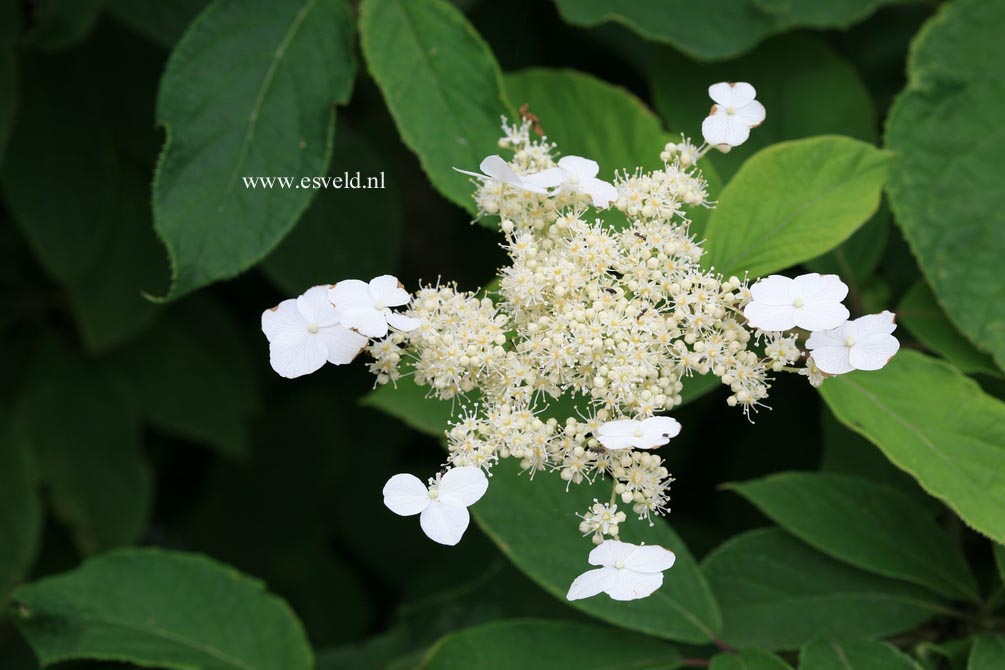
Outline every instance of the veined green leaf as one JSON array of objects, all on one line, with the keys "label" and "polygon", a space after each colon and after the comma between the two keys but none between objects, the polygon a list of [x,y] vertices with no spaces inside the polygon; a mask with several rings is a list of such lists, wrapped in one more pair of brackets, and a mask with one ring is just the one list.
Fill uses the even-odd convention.
[{"label": "veined green leaf", "polygon": [[800,651],[800,670],[921,670],[920,666],[911,658],[891,645],[882,642],[864,641],[842,642],[820,640],[809,644]]},{"label": "veined green leaf", "polygon": [[856,372],[827,380],[820,389],[822,396],[838,419],[876,444],[894,464],[914,476],[925,490],[942,500],[970,526],[999,542],[1005,542],[1005,473],[1000,466],[1005,454],[1005,404],[983,392],[977,384],[950,365],[916,352],[905,350],[899,352],[883,370],[871,372]]},{"label": "veined green leaf", "polygon": [[939,306],[933,293],[923,282],[917,282],[902,299],[897,308],[897,319],[923,344],[942,356],[961,370],[969,374],[980,373],[1002,378],[1005,374],[995,364],[990,356],[976,349],[956,328],[945,315]]},{"label": "veined green leaf", "polygon": [[893,212],[928,282],[948,317],[979,349],[991,353],[999,367],[1005,367],[1005,310],[996,308],[1003,299],[1000,262],[1005,255],[1005,190],[1001,189],[1001,156],[1005,151],[1005,135],[1001,134],[999,113],[1005,101],[1005,76],[1001,68],[988,65],[1005,61],[1005,44],[998,29],[1005,20],[1005,4],[980,0],[963,0],[941,6],[938,14],[925,25],[914,43],[908,68],[909,84],[893,104],[887,121],[886,144],[897,156],[891,167],[888,190]]},{"label": "veined green leaf", "polygon": [[752,156],[723,190],[709,223],[704,264],[727,276],[747,272],[754,276],[762,276],[808,260],[832,249],[845,240],[877,211],[889,156],[871,145],[845,137],[823,136],[776,144]]},{"label": "veined green leaf", "polygon": [[793,670],[790,665],[776,655],[762,650],[751,649],[733,653],[723,653],[712,658],[709,670]]},{"label": "veined green leaf", "polygon": [[360,9],[360,32],[363,51],[370,73],[378,84],[403,140],[417,156],[432,184],[448,199],[471,212],[475,210],[471,184],[465,176],[454,171],[454,167],[475,171],[484,157],[498,152],[501,115],[513,113],[504,95],[501,72],[492,52],[460,11],[444,0],[363,0]]},{"label": "veined green leaf", "polygon": [[939,525],[908,496],[895,489],[861,478],[834,474],[789,472],[729,485],[784,529],[827,555],[855,566],[888,577],[902,579],[930,589],[948,598],[979,602],[977,583],[963,555]]},{"label": "veined green leaf", "polygon": [[721,606],[724,622],[722,639],[735,646],[771,649],[794,649],[820,636],[841,639],[885,636],[909,629],[945,610],[927,591],[913,585],[873,575],[829,558],[779,530],[771,528],[747,532],[723,544],[703,561],[702,568]]},{"label": "veined green leaf", "polygon": [[215,0],[192,24],[173,51],[161,81],[156,118],[166,131],[166,139],[153,185],[154,226],[166,246],[172,268],[172,285],[165,298],[173,299],[221,279],[233,277],[258,262],[288,233],[308,204],[315,191],[301,188],[247,188],[244,177],[292,177],[294,181],[327,173],[334,127],[334,105],[347,103],[355,74],[352,15],[347,0]]},{"label": "veined green leaf", "polygon": [[92,559],[75,570],[39,581],[15,591],[16,623],[43,665],[74,659],[113,660],[172,670],[312,670],[312,654],[302,627],[283,600],[266,592],[264,585],[204,556],[151,549],[115,551]]}]

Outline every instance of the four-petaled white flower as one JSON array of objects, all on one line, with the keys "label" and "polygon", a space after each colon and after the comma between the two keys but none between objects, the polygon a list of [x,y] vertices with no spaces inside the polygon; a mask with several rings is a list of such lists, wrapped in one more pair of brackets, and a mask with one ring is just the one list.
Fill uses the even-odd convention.
[{"label": "four-petaled white flower", "polygon": [[670,439],[677,436],[681,430],[681,425],[677,420],[670,417],[654,416],[641,421],[628,419],[605,422],[599,427],[596,436],[597,440],[608,450],[617,450],[633,447],[640,449],[651,449],[668,443]]},{"label": "four-petaled white flower", "polygon": [[660,588],[663,582],[663,571],[673,567],[676,554],[662,547],[653,545],[636,545],[615,540],[606,540],[590,552],[589,564],[602,567],[585,572],[572,582],[566,598],[571,601],[591,597],[605,591],[613,600],[626,601],[645,598]]},{"label": "four-petaled white flower", "polygon": [[441,544],[453,546],[459,542],[468,526],[470,517],[467,507],[478,501],[487,490],[488,481],[482,469],[477,467],[454,467],[433,481],[428,488],[416,477],[410,474],[398,474],[390,478],[383,488],[384,503],[393,512],[402,516],[420,515],[420,526],[429,538]]},{"label": "four-petaled white flower", "polygon": [[708,94],[716,104],[712,106],[710,114],[702,123],[702,133],[708,143],[721,149],[741,145],[748,139],[750,129],[759,125],[766,119],[766,112],[764,106],[756,100],[756,90],[747,82],[720,82],[709,87]]},{"label": "four-petaled white flower", "polygon": [[796,327],[811,331],[816,331],[832,329],[843,323],[849,316],[849,310],[841,303],[848,293],[848,288],[837,275],[822,275],[812,273],[793,278],[777,275],[772,275],[757,282],[750,288],[752,299],[743,310],[751,326],[766,331],[786,331]]},{"label": "four-petaled white flower", "polygon": [[371,280],[368,284],[362,281],[353,279],[340,281],[329,289],[328,298],[334,305],[341,316],[341,325],[368,337],[379,338],[387,335],[389,326],[402,331],[411,331],[420,325],[420,321],[394,312],[389,308],[405,305],[410,301],[410,294],[404,290],[396,277],[389,275],[382,275]]},{"label": "four-petaled white flower", "polygon": [[327,286],[315,286],[297,298],[285,300],[275,307],[264,311],[261,320],[261,327],[270,344],[270,362],[274,370],[283,377],[294,378],[314,372],[324,365],[326,361],[339,365],[351,362],[367,343],[367,338],[342,326],[341,315],[329,300]]},{"label": "four-petaled white flower", "polygon": [[481,173],[472,172],[454,167],[455,171],[478,178],[501,182],[520,189],[541,194],[547,193],[546,186],[530,182],[530,178],[537,175],[519,175],[504,159],[497,155],[491,155],[482,160],[479,167]]},{"label": "four-petaled white flower", "polygon": [[577,192],[583,193],[591,197],[594,207],[601,209],[609,207],[610,203],[618,198],[618,191],[613,185],[595,177],[599,172],[599,164],[595,161],[577,156],[565,156],[558,161],[558,167],[549,168],[538,173],[524,177],[524,182],[543,187],[562,187]]},{"label": "four-petaled white flower", "polygon": [[879,314],[867,315],[845,323],[837,328],[812,333],[806,343],[818,370],[828,374],[842,374],[856,370],[877,370],[882,368],[900,348],[899,340],[891,334],[896,328],[893,314],[887,310]]}]

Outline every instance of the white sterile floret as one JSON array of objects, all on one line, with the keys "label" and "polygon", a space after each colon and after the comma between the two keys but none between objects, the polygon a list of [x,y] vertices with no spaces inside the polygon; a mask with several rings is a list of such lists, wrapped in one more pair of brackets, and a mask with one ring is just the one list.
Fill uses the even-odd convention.
[{"label": "white sterile floret", "polygon": [[681,430],[681,424],[676,420],[670,417],[655,416],[641,421],[626,419],[606,422],[599,427],[596,438],[607,450],[618,450],[633,447],[640,449],[651,449],[668,443],[670,439],[677,436]]},{"label": "white sterile floret", "polygon": [[341,324],[346,327],[368,337],[379,338],[387,335],[389,326],[402,331],[412,331],[420,325],[420,321],[392,311],[390,308],[406,305],[410,300],[410,296],[395,276],[383,275],[373,279],[368,283],[355,279],[340,281],[329,289],[328,297],[341,314]]},{"label": "white sterile floret", "polygon": [[339,365],[351,362],[367,344],[367,338],[342,326],[340,312],[328,301],[328,286],[315,286],[297,298],[285,300],[275,307],[264,311],[261,320],[261,327],[270,344],[270,362],[274,370],[283,377],[294,378],[314,372],[324,365],[326,361]]},{"label": "white sterile floret", "polygon": [[793,278],[777,275],[772,275],[757,282],[750,288],[752,298],[743,311],[751,326],[766,331],[785,331],[797,327],[812,331],[828,330],[837,327],[848,318],[849,312],[841,302],[847,296],[848,288],[836,275],[822,275],[812,273]]},{"label": "white sterile floret", "polygon": [[708,87],[709,95],[716,104],[712,106],[710,114],[702,123],[702,132],[705,139],[709,144],[725,150],[742,144],[748,139],[750,129],[759,125],[766,119],[766,112],[764,106],[756,100],[756,90],[747,82],[721,82]]},{"label": "white sterile floret", "polygon": [[467,508],[479,500],[487,490],[488,481],[484,472],[478,467],[455,467],[433,480],[428,488],[416,477],[410,474],[398,474],[390,478],[383,488],[384,503],[393,512],[402,516],[420,515],[420,525],[425,534],[437,543],[453,546],[459,542],[468,526],[470,518]]},{"label": "white sterile floret", "polygon": [[558,167],[549,168],[538,173],[524,177],[524,182],[543,187],[553,187],[558,186],[576,192],[588,195],[596,208],[603,209],[608,207],[610,203],[618,198],[618,191],[613,185],[596,177],[599,172],[599,164],[595,161],[577,156],[565,156],[558,161]]},{"label": "white sterile floret", "polygon": [[856,370],[877,370],[882,368],[899,349],[899,341],[891,334],[895,329],[894,314],[887,310],[879,314],[867,315],[846,323],[834,329],[813,333],[806,342],[816,366],[822,372],[833,375],[842,374]]},{"label": "white sterile floret", "polygon": [[[520,175],[501,157],[497,155],[492,155],[484,158],[479,167],[481,173],[471,172],[454,167],[455,171],[482,179],[486,179],[507,184],[516,188],[536,193],[543,194],[547,192],[545,186],[529,182],[528,178],[536,175]],[[553,186],[558,184],[547,184]]]},{"label": "white sterile floret", "polygon": [[647,597],[659,589],[663,582],[663,571],[673,567],[676,554],[660,546],[636,545],[615,540],[606,540],[590,552],[589,564],[602,567],[585,572],[572,582],[566,598],[571,601],[591,597],[602,592],[607,593],[613,600],[628,601]]}]

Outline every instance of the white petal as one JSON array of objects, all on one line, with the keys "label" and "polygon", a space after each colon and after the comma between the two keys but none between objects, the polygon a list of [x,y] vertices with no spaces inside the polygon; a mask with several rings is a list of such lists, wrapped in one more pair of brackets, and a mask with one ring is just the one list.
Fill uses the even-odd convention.
[{"label": "white petal", "polygon": [[855,369],[850,362],[850,349],[842,344],[837,346],[821,346],[812,348],[813,358],[818,368],[823,372],[830,374],[844,374],[850,372]]},{"label": "white petal", "polygon": [[786,331],[796,326],[794,316],[796,309],[791,305],[770,305],[755,301],[747,304],[744,310],[744,314],[748,320],[749,324],[755,328],[768,331]]},{"label": "white petal", "polygon": [[670,438],[657,434],[649,434],[634,438],[634,442],[633,446],[638,449],[649,450],[662,446],[668,443]]},{"label": "white petal", "polygon": [[756,127],[763,123],[766,117],[766,111],[763,105],[755,100],[752,101],[735,109],[735,116],[742,118],[745,123],[751,128]]},{"label": "white petal", "polygon": [[727,137],[727,114],[720,108],[716,108],[716,112],[705,118],[702,124],[702,133],[705,140],[709,145],[718,146],[728,144]]},{"label": "white petal", "polygon": [[577,156],[565,156],[558,161],[558,166],[567,172],[569,175],[574,176],[582,180],[595,177],[599,172],[599,164],[593,160]]},{"label": "white petal", "polygon": [[384,504],[393,512],[401,516],[411,516],[420,513],[428,507],[431,503],[427,488],[420,479],[411,474],[403,473],[395,475],[388,480],[383,489]]},{"label": "white petal", "polygon": [[733,147],[742,145],[749,137],[750,132],[750,128],[743,119],[738,118],[736,115],[727,115],[724,128],[724,141],[723,143]]},{"label": "white petal", "polygon": [[591,178],[582,180],[580,186],[581,190],[591,197],[594,207],[601,209],[607,208],[611,202],[617,199],[618,195],[617,189],[611,184],[599,179]]},{"label": "white petal", "polygon": [[589,554],[588,561],[591,565],[599,566],[612,567],[619,561],[623,562],[637,547],[636,545],[615,540],[605,540],[604,542],[593,549]]},{"label": "white petal", "polygon": [[420,319],[416,318],[408,317],[402,314],[388,311],[385,314],[385,318],[388,325],[400,331],[407,332],[411,331],[419,327],[422,323]]},{"label": "white petal", "polygon": [[488,479],[481,468],[464,466],[452,468],[443,475],[438,486],[440,499],[445,503],[454,503],[467,507],[478,501],[484,494],[488,487]]},{"label": "white petal", "polygon": [[671,568],[675,562],[675,553],[657,545],[638,546],[624,561],[625,568],[642,573],[655,573],[664,571]]},{"label": "white petal", "polygon": [[606,422],[599,427],[597,432],[598,436],[634,436],[641,426],[640,422],[632,419],[613,420]]},{"label": "white petal", "polygon": [[521,185],[521,178],[504,159],[497,155],[487,156],[481,163],[480,166],[481,171],[486,175],[501,182],[517,186]]},{"label": "white petal", "polygon": [[661,416],[654,416],[642,421],[641,428],[646,435],[653,434],[669,438],[676,437],[681,431],[681,424],[675,419],[671,417]]},{"label": "white petal", "polygon": [[559,186],[567,181],[567,174],[563,168],[553,167],[539,172],[521,176],[525,187],[532,186],[544,189]]},{"label": "white petal", "polygon": [[896,337],[888,334],[875,334],[857,342],[850,348],[849,362],[855,369],[869,371],[878,370],[885,366],[900,347],[899,342]]},{"label": "white petal", "polygon": [[567,594],[567,600],[572,601],[591,597],[606,591],[615,584],[617,569],[604,567],[587,571],[576,578],[572,583]]},{"label": "white petal", "polygon": [[613,585],[606,589],[606,593],[614,600],[627,601],[639,599],[647,597],[660,588],[663,582],[663,573],[641,573],[626,569],[618,571]]},{"label": "white petal", "polygon": [[296,299],[297,307],[307,324],[314,324],[320,327],[334,325],[339,322],[339,314],[329,299],[329,286],[314,286]]},{"label": "white petal", "polygon": [[640,438],[633,436],[603,436],[597,435],[597,439],[603,447],[609,450],[619,450],[634,447]]},{"label": "white petal", "polygon": [[795,296],[793,292],[794,279],[781,275],[772,275],[759,280],[750,287],[752,299],[757,302],[768,305],[791,305]]},{"label": "white petal", "polygon": [[460,173],[472,176],[477,178],[484,179],[490,178],[488,176],[481,173],[465,170],[455,167],[453,167],[453,171],[454,170]]},{"label": "white petal", "polygon": [[434,501],[420,514],[420,525],[425,534],[435,542],[450,546],[456,545],[462,537],[469,523],[470,517],[466,507],[447,503],[442,501]]},{"label": "white petal", "polygon": [[388,333],[387,323],[384,313],[371,307],[361,306],[347,309],[343,312],[341,322],[344,327],[352,329],[363,335],[373,338],[382,338]]},{"label": "white petal", "polygon": [[306,333],[307,324],[297,307],[297,299],[286,299],[275,307],[264,311],[261,320],[262,331],[270,341],[282,333]]},{"label": "white petal", "polygon": [[350,279],[339,282],[329,289],[329,299],[340,312],[356,307],[373,307],[373,302],[368,283],[354,279]]},{"label": "white petal", "polygon": [[848,329],[851,336],[857,341],[869,335],[878,334],[891,334],[896,329],[896,325],[894,321],[894,314],[888,311],[880,312],[882,313],[863,316],[856,319],[850,323]]},{"label": "white petal", "polygon": [[848,286],[835,274],[823,275],[816,273],[809,273],[797,277],[792,280],[793,286],[792,297],[800,297],[807,301],[819,301],[842,302],[848,294]]},{"label": "white petal", "polygon": [[341,365],[351,363],[368,343],[368,339],[364,336],[349,330],[340,325],[336,325],[320,329],[318,335],[324,342],[327,348],[327,360],[334,365]]},{"label": "white petal", "polygon": [[327,359],[327,347],[322,338],[315,334],[310,334],[305,328],[301,333],[291,332],[279,333],[270,343],[270,364],[277,373],[286,378],[294,378],[312,373],[324,365]]},{"label": "white petal", "polygon": [[410,295],[405,289],[401,287],[398,279],[391,275],[383,275],[372,279],[369,283],[369,288],[371,296],[375,302],[383,305],[383,307],[393,307],[403,305],[408,303],[410,299]]},{"label": "white petal", "polygon": [[807,301],[802,307],[793,309],[792,317],[796,326],[811,331],[818,331],[834,329],[843,324],[850,314],[847,308],[839,302],[817,301]]},{"label": "white petal", "polygon": [[754,100],[756,96],[756,90],[749,83],[743,82],[720,82],[709,87],[708,92],[711,99],[718,104],[727,107],[738,108],[748,104]]}]

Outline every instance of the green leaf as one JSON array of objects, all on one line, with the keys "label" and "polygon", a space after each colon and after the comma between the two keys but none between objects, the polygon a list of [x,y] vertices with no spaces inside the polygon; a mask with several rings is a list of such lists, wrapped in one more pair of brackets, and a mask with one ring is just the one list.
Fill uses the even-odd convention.
[{"label": "green leaf", "polygon": [[741,651],[737,653],[723,653],[712,658],[710,663],[709,670],[792,670],[791,666],[782,659],[771,653],[760,650],[753,649]]},{"label": "green leaf", "polygon": [[609,21],[623,24],[646,39],[669,44],[699,60],[718,60],[733,57],[746,51],[779,29],[778,21],[769,14],[760,10],[752,0],[711,0],[701,3],[695,3],[688,0],[664,0],[660,2],[639,2],[635,0],[556,0],[559,11],[567,22],[577,25],[590,27]]},{"label": "green leaf", "polygon": [[211,283],[237,275],[259,261],[289,232],[315,193],[310,188],[246,188],[244,177],[289,177],[296,181],[326,174],[334,129],[334,105],[348,102],[355,73],[352,14],[347,0],[215,0],[193,23],[173,51],[160,85],[156,116],[167,132],[153,187],[154,226],[167,248],[172,268],[172,285],[166,297],[171,300]]},{"label": "green leaf", "polygon": [[[487,494],[472,511],[480,526],[512,562],[552,595],[563,600],[572,581],[589,567],[586,559],[594,545],[578,531],[577,513],[582,513],[598,498],[610,498],[610,480],[599,481],[593,485],[572,485],[566,493],[565,482],[554,476],[540,476],[533,480],[521,474],[517,463],[508,458],[494,467],[492,483]],[[662,545],[676,554],[676,564],[666,573],[663,586],[650,597],[629,603],[614,601],[604,595],[569,603],[572,607],[617,626],[672,640],[697,643],[708,642],[719,630],[721,625],[719,609],[695,561],[682,540],[666,522],[657,519],[653,528],[636,519],[621,525],[622,541]]]},{"label": "green leaf", "polygon": [[934,295],[925,283],[918,281],[901,300],[897,309],[897,319],[922,343],[968,374],[981,373],[1001,378],[1005,376],[990,356],[977,350],[956,328],[949,320],[939,306]]},{"label": "green leaf", "polygon": [[846,239],[877,211],[889,156],[871,145],[845,137],[824,136],[776,144],[752,156],[723,190],[707,231],[705,263],[727,276],[748,271],[753,276],[762,276],[808,260],[832,249]]},{"label": "green leaf", "polygon": [[991,307],[1002,300],[999,266],[1005,252],[1005,192],[1000,187],[1000,157],[1005,151],[1005,136],[1000,131],[999,113],[1005,101],[1005,76],[1000,69],[987,64],[1005,61],[1005,45],[997,28],[1005,21],[1005,4],[975,0],[964,0],[942,6],[937,16],[928,22],[914,43],[909,64],[909,85],[894,103],[887,122],[886,143],[896,153],[888,188],[893,211],[930,285],[950,320],[980,349],[991,352],[1000,367],[1005,367],[1005,311]]},{"label": "green leaf", "polygon": [[880,642],[866,641],[838,642],[818,640],[806,645],[800,652],[800,670],[921,670],[919,666],[908,656],[889,644]]},{"label": "green leaf", "polygon": [[456,404],[449,400],[441,400],[427,396],[429,389],[415,384],[412,377],[408,376],[398,380],[395,385],[389,384],[381,386],[364,396],[360,401],[361,405],[376,408],[400,420],[411,428],[426,434],[442,438],[452,417]]},{"label": "green leaf", "polygon": [[40,0],[32,4],[32,28],[24,35],[24,42],[34,48],[45,51],[58,51],[67,49],[83,41],[95,26],[99,18],[102,6],[102,0]]},{"label": "green leaf", "polygon": [[[756,86],[758,100],[764,104],[767,114],[765,121],[750,133],[750,137],[743,145],[725,154],[714,151],[709,155],[726,181],[735,174],[743,162],[759,150],[777,142],[827,134],[843,135],[872,143],[877,139],[876,112],[867,89],[853,66],[819,37],[803,34],[774,37],[742,57],[721,63],[698,64],[671,50],[660,50],[658,59],[648,71],[654,105],[671,130],[700,137],[700,127],[712,103],[707,92],[709,84],[719,81],[750,81]],[[820,99],[828,99],[829,105],[819,105]]]},{"label": "green leaf", "polygon": [[360,9],[360,29],[362,48],[371,74],[379,87],[404,142],[418,157],[423,168],[435,188],[451,201],[471,212],[475,211],[471,185],[466,177],[454,171],[454,167],[474,171],[485,156],[498,152],[501,114],[513,114],[505,97],[499,67],[490,49],[459,10],[443,0],[363,0]]},{"label": "green leaf", "polygon": [[420,667],[430,670],[508,670],[518,667],[524,670],[609,670],[613,668],[629,668],[641,670],[671,670],[682,667],[680,654],[670,645],[651,638],[593,625],[560,621],[528,619],[496,622],[470,628],[446,636],[433,647],[422,662]]},{"label": "green leaf", "polygon": [[16,623],[43,665],[74,659],[111,660],[174,670],[309,670],[314,666],[311,651],[300,623],[282,600],[266,592],[264,585],[204,556],[152,549],[121,550],[94,558],[71,572],[44,579],[15,591]]},{"label": "green leaf", "polygon": [[763,11],[776,17],[779,22],[786,26],[795,26],[813,28],[846,28],[867,18],[882,6],[893,4],[902,4],[905,0],[830,0],[826,3],[815,0],[753,0],[754,4]]},{"label": "green leaf", "polygon": [[820,636],[842,639],[862,637],[880,637],[911,629],[943,610],[926,591],[912,585],[873,575],[827,557],[781,531],[773,528],[750,531],[738,536],[720,546],[703,561],[702,568],[722,609],[724,623],[722,639],[735,646],[771,649],[793,649]]},{"label": "green leaf", "polygon": [[659,155],[670,136],[663,130],[660,119],[637,97],[623,88],[577,71],[533,68],[504,75],[506,94],[515,106],[529,105],[529,110],[540,119],[540,124],[549,140],[556,142],[561,155],[580,155],[597,161],[600,166],[599,178],[611,180],[616,170],[633,170],[637,165],[652,169],[663,168]]},{"label": "green leaf", "polygon": [[26,450],[14,437],[9,414],[6,410],[0,410],[0,603],[4,602],[8,591],[27,571],[33,562],[39,546],[43,519],[40,499],[36,487],[35,477],[30,467]]},{"label": "green leaf", "polygon": [[0,6],[0,166],[3,162],[3,158],[13,120],[17,97],[18,83],[17,62],[15,49],[20,25],[20,18],[17,5],[13,2],[2,2]]},{"label": "green leaf", "polygon": [[902,579],[928,588],[948,598],[979,602],[980,598],[976,581],[959,549],[941,527],[908,496],[895,489],[860,478],[834,474],[790,472],[729,485],[785,530],[827,555],[855,566],[888,577]]},{"label": "green leaf", "polygon": [[999,465],[1005,457],[1005,404],[983,392],[976,383],[948,364],[912,351],[905,350],[898,353],[883,370],[872,372],[857,372],[827,380],[820,389],[822,396],[839,420],[877,445],[892,462],[915,477],[926,491],[942,500],[970,526],[999,542],[1005,541],[1005,473]]},{"label": "green leaf", "polygon": [[997,670],[1005,666],[1005,635],[994,635],[989,634],[976,638],[967,666],[968,670]]},{"label": "green leaf", "polygon": [[994,559],[997,566],[999,575],[1004,584],[1005,582],[1005,545],[998,543],[994,543],[992,546]]},{"label": "green leaf", "polygon": [[173,0],[169,2],[150,2],[146,0],[104,0],[106,10],[127,27],[162,47],[171,48],[176,44],[192,21],[208,5],[208,0]]},{"label": "green leaf", "polygon": [[60,56],[37,56],[24,62],[21,107],[4,163],[2,186],[12,217],[45,271],[63,287],[86,345],[92,350],[107,350],[131,338],[154,320],[158,308],[142,297],[142,290],[153,290],[163,284],[162,251],[150,228],[148,168],[136,164],[120,147],[136,143],[128,130],[140,114],[149,125],[149,109],[137,104],[135,109],[119,99],[127,92],[142,101],[146,81],[157,73],[160,63],[130,42],[119,44],[114,56],[99,42]]},{"label": "green leaf", "polygon": [[[401,247],[402,207],[399,192],[392,176],[388,173],[384,190],[378,194],[365,189],[325,189],[318,194],[295,228],[266,259],[261,266],[266,275],[288,294],[298,295],[311,286],[334,283],[344,278],[372,277],[391,272],[397,265]],[[384,183],[385,164],[374,148],[364,137],[343,126],[336,135],[332,162],[328,176],[344,178],[346,172],[350,178],[358,172],[364,185],[368,177],[378,178]]]},{"label": "green leaf", "polygon": [[48,488],[55,515],[70,527],[77,546],[84,554],[137,541],[147,524],[152,502],[152,475],[141,451],[141,433],[138,412],[127,389],[95,362],[78,357],[45,340],[39,348],[13,417],[16,436],[28,449],[41,482]]},{"label": "green leaf", "polygon": [[112,356],[109,363],[129,384],[144,419],[162,431],[211,446],[232,459],[247,456],[251,428],[250,420],[259,407],[258,380],[252,372],[255,368],[253,358],[242,340],[246,332],[220,306],[206,299],[193,298],[171,309],[155,328]]}]

